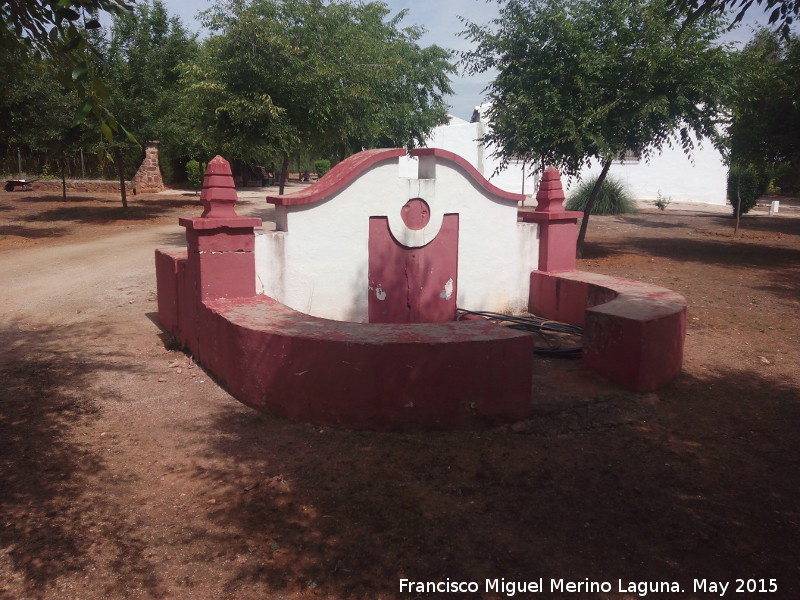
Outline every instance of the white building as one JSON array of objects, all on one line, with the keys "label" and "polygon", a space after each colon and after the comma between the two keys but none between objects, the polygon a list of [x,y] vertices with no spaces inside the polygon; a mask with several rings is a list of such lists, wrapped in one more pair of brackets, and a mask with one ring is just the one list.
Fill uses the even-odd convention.
[{"label": "white building", "polygon": [[[626,183],[635,199],[645,201],[656,200],[659,195],[674,201],[726,205],[726,185],[727,169],[719,152],[707,141],[701,145],[697,144],[691,158],[684,154],[679,145],[663,148],[661,153],[654,156],[648,161],[636,160],[614,161],[608,173]],[[498,172],[499,161],[488,148],[478,142],[490,126],[486,116],[487,105],[477,106],[470,122],[451,116],[449,124],[436,127],[432,132],[427,142],[428,147],[445,149],[464,157],[482,174],[494,184],[502,189],[516,193],[535,194],[538,181],[521,162],[511,162],[505,170]],[[601,165],[595,164],[581,173],[581,179],[599,174]],[[413,167],[408,165],[409,172],[413,172]],[[571,186],[575,186],[578,182],[573,180]]]}]

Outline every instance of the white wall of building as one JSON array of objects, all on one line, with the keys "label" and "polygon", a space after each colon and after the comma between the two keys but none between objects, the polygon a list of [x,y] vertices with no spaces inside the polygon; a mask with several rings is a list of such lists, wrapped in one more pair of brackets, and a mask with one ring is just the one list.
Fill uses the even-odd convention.
[{"label": "white wall of building", "polygon": [[[659,195],[680,202],[726,205],[727,166],[722,162],[722,155],[707,142],[701,146],[697,144],[691,158],[684,154],[679,146],[671,148],[667,147],[647,161],[642,160],[636,163],[615,161],[609,169],[609,174],[618,178],[627,185],[635,199],[647,201],[656,200]],[[581,173],[581,177],[585,178],[598,175],[602,165],[596,164]],[[575,181],[567,189],[567,194],[576,186]]]},{"label": "white wall of building", "polygon": [[[648,162],[629,163],[615,162],[609,172],[626,183],[636,200],[656,200],[659,194],[680,202],[718,204],[723,206],[726,202],[726,187],[727,169],[722,160],[722,156],[708,141],[701,145],[696,143],[692,159],[685,155],[679,145],[664,148]],[[526,173],[521,163],[512,163],[504,171],[497,173],[499,162],[493,155],[490,148],[485,148],[477,142],[484,134],[489,125],[485,118],[472,123],[453,117],[449,125],[436,127],[426,142],[428,147],[449,150],[466,158],[477,170],[498,187],[512,192],[534,195],[539,180]],[[600,165],[594,165],[581,172],[580,178],[584,179],[600,173]],[[564,181],[567,194],[579,183],[577,179],[570,182]],[[484,113],[481,107],[476,107],[476,117]]]}]

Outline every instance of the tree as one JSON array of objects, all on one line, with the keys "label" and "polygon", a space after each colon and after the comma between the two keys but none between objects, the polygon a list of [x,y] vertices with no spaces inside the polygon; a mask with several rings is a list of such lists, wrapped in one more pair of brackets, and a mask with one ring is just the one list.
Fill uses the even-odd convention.
[{"label": "tree", "polygon": [[62,177],[62,196],[66,201],[65,165],[67,157],[77,152],[86,141],[88,132],[85,127],[74,123],[73,118],[79,102],[74,90],[64,89],[52,75],[53,66],[49,57],[43,59],[35,57],[32,51],[20,47],[15,53],[15,70],[0,70],[0,87],[4,92],[0,98],[0,121],[5,125],[0,131],[0,145],[27,149],[32,151],[45,153],[48,158],[57,160]]},{"label": "tree", "polygon": [[0,52],[7,53],[22,48],[35,51],[43,55],[62,52],[66,41],[67,50],[78,48],[81,39],[87,42],[84,31],[99,28],[100,24],[96,17],[98,11],[106,11],[114,15],[129,10],[132,4],[127,0],[20,0],[15,2],[4,2],[0,7],[0,17],[3,25],[0,29]]},{"label": "tree", "polygon": [[797,100],[800,95],[800,37],[786,36],[761,28],[746,47],[735,55],[734,83],[728,103],[731,107],[732,119],[727,131],[731,168],[729,176],[728,194],[736,221],[734,232],[738,231],[740,215],[746,213],[764,191],[769,180],[777,176],[780,186],[795,192],[800,185],[800,140],[797,133],[800,129],[800,105]]},{"label": "tree", "polygon": [[[98,68],[109,89],[108,107],[120,122],[124,122],[135,138],[142,141],[160,140],[160,155],[167,180],[171,175],[173,165],[184,166],[189,153],[186,143],[190,128],[181,117],[180,67],[196,55],[198,46],[178,17],[170,17],[162,1],[154,0],[138,4],[134,12],[117,15],[108,35],[102,42],[105,60]],[[125,151],[125,162],[135,166],[141,158],[141,147],[137,144],[126,144],[124,140],[116,139],[112,145]]]},{"label": "tree", "polygon": [[729,11],[738,11],[732,25],[740,23],[754,2],[759,6],[763,5],[765,10],[770,13],[769,20],[770,25],[775,24],[777,30],[786,38],[790,37],[791,25],[800,15],[800,1],[796,0],[673,0],[673,4],[678,11],[688,11],[688,16],[690,20],[703,17],[714,13],[723,14]]},{"label": "tree", "polygon": [[736,54],[734,85],[729,103],[732,108],[732,121],[728,129],[731,159],[732,164],[752,164],[757,170],[775,172],[785,166],[796,172],[800,169],[800,103],[800,39],[797,35],[786,38],[762,28],[744,49]]},{"label": "tree", "polygon": [[108,96],[108,90],[101,80],[91,76],[90,67],[91,57],[99,55],[91,33],[101,27],[97,14],[102,10],[117,15],[129,10],[135,0],[41,0],[19,0],[14,2],[5,2],[0,5],[0,65],[4,68],[14,68],[16,59],[22,54],[32,52],[35,58],[48,59],[52,77],[58,77],[64,87],[75,91],[80,101],[75,117],[76,126],[90,116],[97,120],[104,136],[111,139],[121,128],[128,135],[105,106]]},{"label": "tree", "polygon": [[346,1],[296,0],[222,0],[205,13],[205,25],[215,32],[206,43],[200,58],[186,72],[187,94],[196,101],[200,137],[233,158],[248,162],[263,161],[266,157],[278,155],[282,160],[283,184],[290,154],[306,151],[343,158],[355,150],[378,145],[415,145],[446,116],[445,94],[451,93],[448,74],[454,70],[447,51],[437,47],[421,48],[417,43],[424,30],[418,27],[399,28],[405,12],[388,19],[389,9],[381,2],[352,3]]},{"label": "tree", "polygon": [[593,160],[604,165],[584,213],[578,241],[579,257],[593,203],[613,160],[629,151],[646,160],[666,145],[678,144],[689,156],[697,139],[709,138],[717,144],[722,144],[716,128],[722,117],[719,101],[728,80],[727,50],[714,43],[723,25],[719,18],[705,17],[687,25],[670,14],[664,0],[509,0],[492,27],[467,22],[466,37],[478,43],[475,49],[462,55],[463,62],[473,74],[495,68],[500,72],[488,88],[491,130],[482,140],[494,147],[504,166],[512,157],[534,165],[553,164],[571,178]]}]

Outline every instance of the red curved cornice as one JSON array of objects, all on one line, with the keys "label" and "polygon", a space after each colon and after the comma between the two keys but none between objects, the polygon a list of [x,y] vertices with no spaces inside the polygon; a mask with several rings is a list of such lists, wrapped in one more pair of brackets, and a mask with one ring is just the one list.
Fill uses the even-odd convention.
[{"label": "red curved cornice", "polygon": [[349,157],[332,168],[328,173],[306,189],[290,194],[267,196],[267,202],[277,205],[300,205],[309,204],[323,200],[344,188],[353,181],[364,171],[378,162],[389,159],[406,155],[406,149],[373,149],[360,152]]},{"label": "red curved cornice", "polygon": [[453,162],[469,173],[476,182],[487,191],[496,196],[506,199],[521,202],[525,200],[525,195],[513,193],[501,189],[491,183],[470,163],[462,157],[452,152],[438,148],[418,148],[411,151],[411,156],[433,156]]},{"label": "red curved cornice", "polygon": [[[267,202],[276,205],[291,206],[309,204],[323,200],[346,187],[368,168],[381,161],[406,155],[405,149],[375,149],[363,151],[351,156],[338,164],[328,173],[314,184],[303,190],[291,194],[267,196]],[[464,170],[483,188],[492,195],[517,202],[523,202],[525,195],[508,192],[499,188],[491,183],[466,160],[453,152],[436,148],[419,148],[411,151],[411,156],[434,156],[454,163]]]}]

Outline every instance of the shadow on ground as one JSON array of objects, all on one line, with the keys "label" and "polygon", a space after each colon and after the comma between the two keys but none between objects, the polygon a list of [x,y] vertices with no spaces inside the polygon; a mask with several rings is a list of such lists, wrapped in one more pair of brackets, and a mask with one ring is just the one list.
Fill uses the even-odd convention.
[{"label": "shadow on ground", "polygon": [[38,239],[54,237],[62,237],[68,233],[67,229],[62,227],[55,227],[41,228],[27,227],[19,225],[4,225],[0,227],[0,236],[9,236],[22,237],[30,239]]},{"label": "shadow on ground", "polygon": [[[696,236],[671,239],[643,237],[620,237],[618,241],[586,242],[582,255],[583,259],[601,259],[625,255],[640,257],[646,256],[719,267],[752,274],[743,285],[767,291],[781,298],[796,299],[800,293],[800,250],[783,246],[771,245],[750,240],[731,240]],[[634,270],[626,276],[638,277]],[[766,279],[769,283],[765,285],[758,285]]]},{"label": "shadow on ground", "polygon": [[27,195],[16,199],[21,202],[32,203],[46,203],[61,202],[67,204],[90,202],[96,202],[100,201],[119,204],[121,200],[102,199],[95,197],[75,195],[71,195],[68,193],[66,201],[62,200],[62,197],[60,193],[53,192],[47,195],[33,196]]},{"label": "shadow on ground", "polygon": [[658,220],[658,221],[632,215],[622,215],[617,217],[621,222],[640,227],[644,227],[660,229],[679,228],[687,227],[686,223]]},{"label": "shadow on ground", "polygon": [[[625,581],[677,581],[690,593],[694,577],[730,581],[738,577],[776,578],[780,591],[769,598],[796,598],[799,591],[795,558],[800,552],[800,513],[797,507],[800,444],[795,429],[799,417],[798,389],[750,371],[725,371],[701,377],[684,376],[663,392],[652,416],[629,423],[572,433],[517,434],[508,429],[467,433],[421,433],[389,434],[338,431],[293,423],[246,410],[217,413],[203,458],[208,462],[192,475],[218,487],[217,506],[207,513],[208,541],[232,567],[224,589],[230,597],[262,588],[265,594],[298,593],[304,589],[339,598],[361,597],[408,598],[397,590],[399,578],[427,581],[535,580],[540,577],[584,581]],[[581,598],[627,598],[630,594],[588,594]]]},{"label": "shadow on ground", "polygon": [[80,350],[88,339],[108,334],[96,324],[54,328],[33,328],[12,320],[0,328],[3,345],[0,351],[0,465],[0,598],[6,599],[3,582],[28,592],[25,597],[35,597],[63,575],[73,572],[89,572],[95,565],[94,554],[98,540],[109,540],[120,563],[136,565],[128,580],[139,577],[150,590],[157,591],[158,585],[152,578],[153,566],[146,563],[129,530],[125,515],[114,497],[105,496],[95,489],[96,481],[104,476],[104,459],[96,450],[98,440],[82,438],[81,427],[98,416],[99,405],[91,391],[90,378],[99,370],[133,371],[136,366],[119,361],[116,356]]},{"label": "shadow on ground", "polygon": [[[25,216],[24,220],[30,222],[71,221],[100,224],[115,221],[128,221],[149,220],[168,215],[175,211],[182,209],[193,209],[198,210],[199,200],[184,198],[171,198],[169,199],[153,199],[129,200],[129,205],[127,209],[123,208],[119,201],[104,201],[108,206],[92,206],[70,205],[69,201],[62,207],[53,208]],[[47,201],[52,202],[52,196]]]}]

